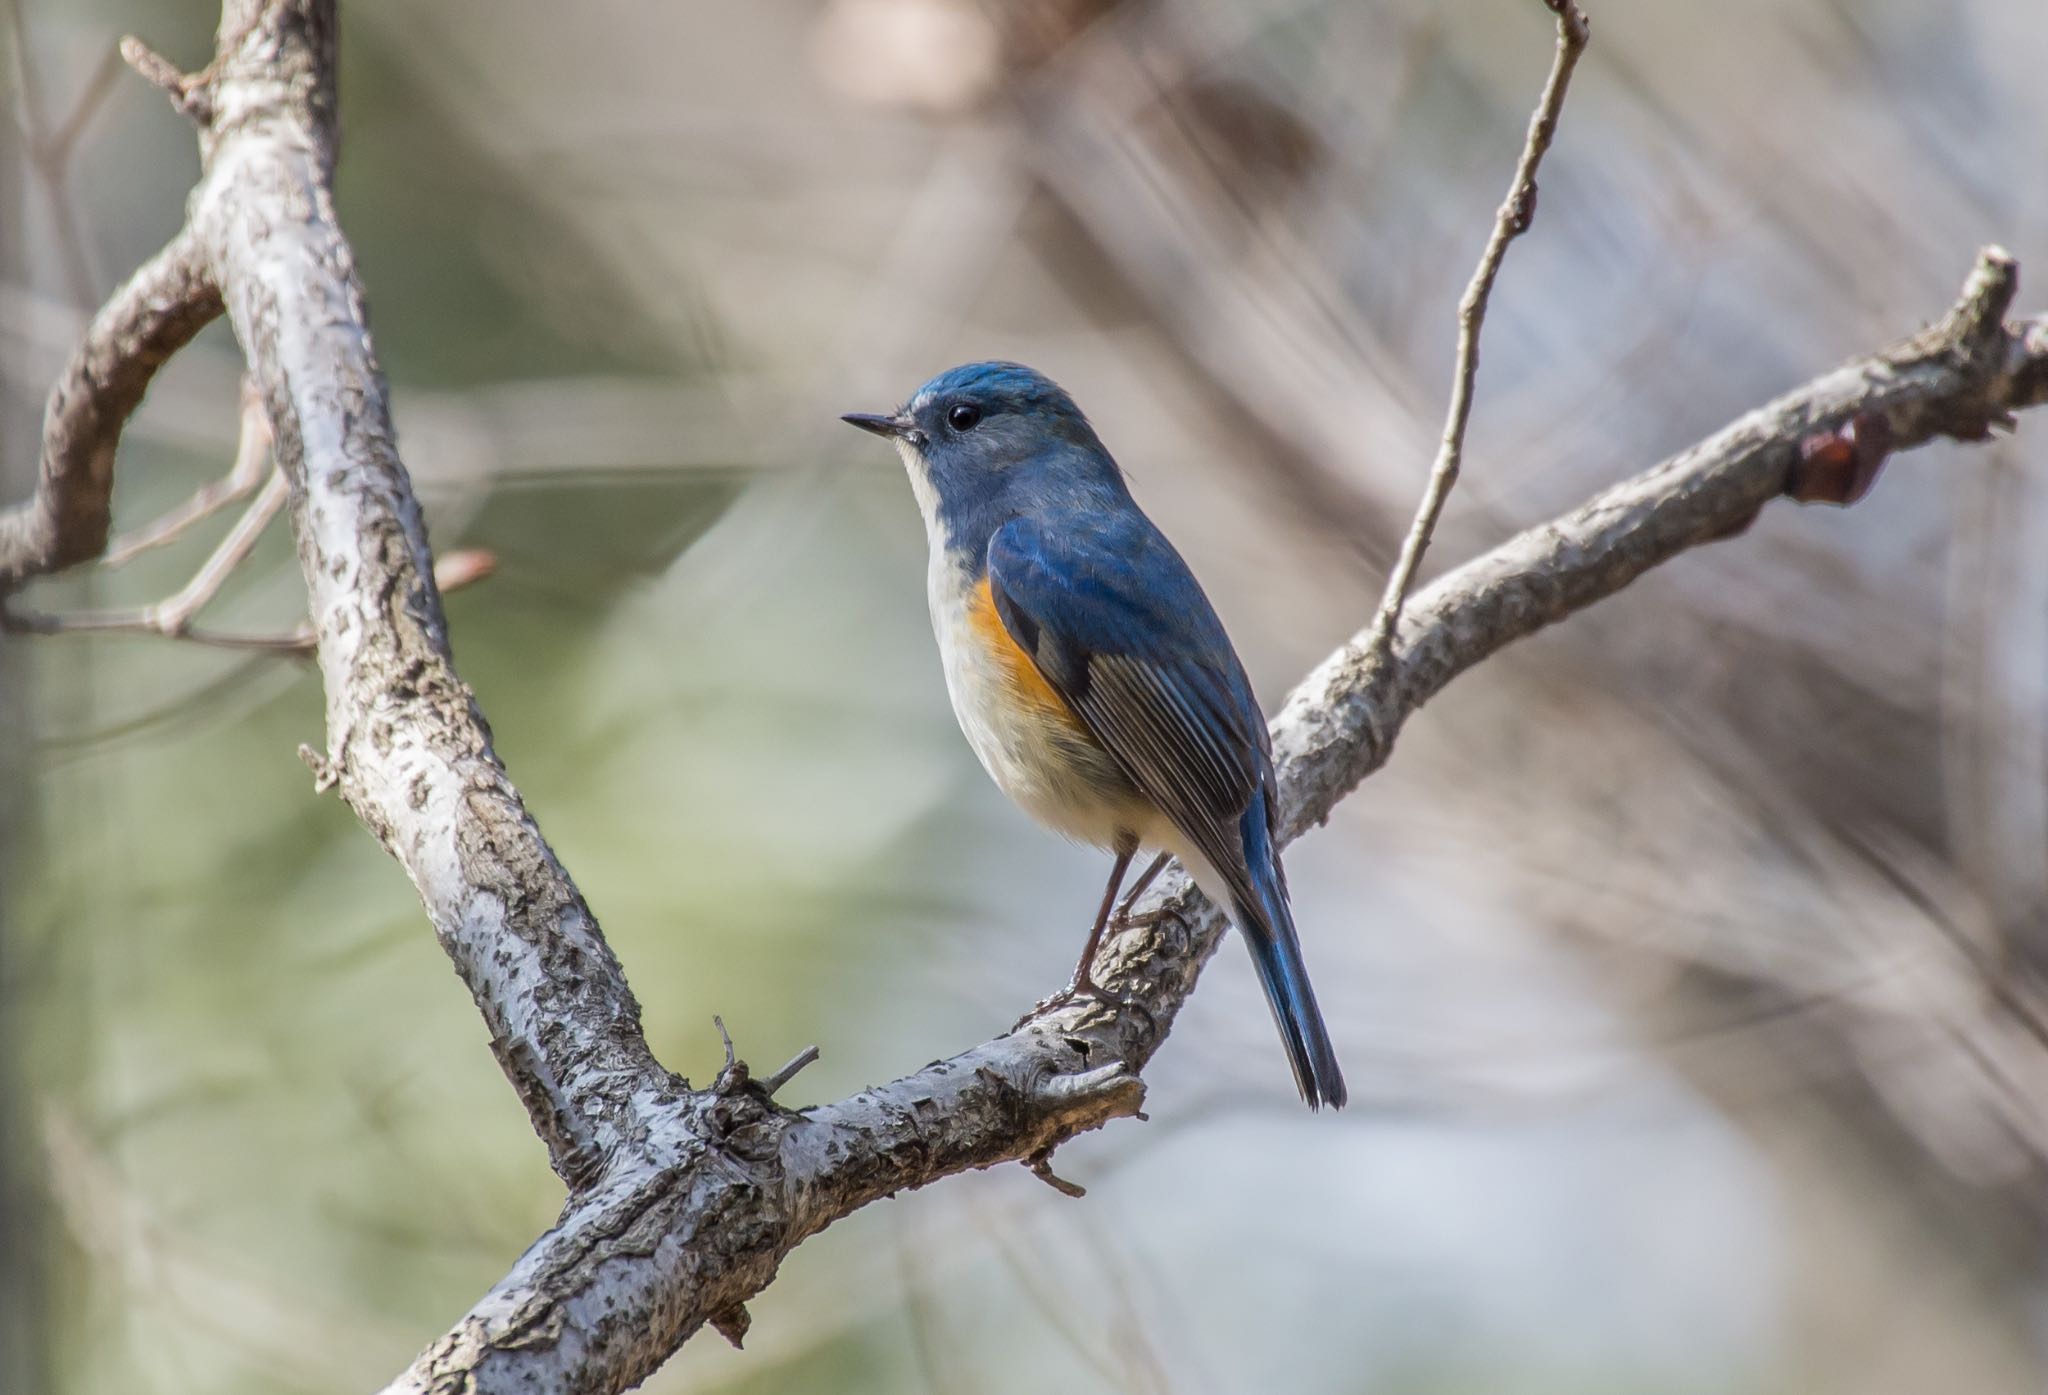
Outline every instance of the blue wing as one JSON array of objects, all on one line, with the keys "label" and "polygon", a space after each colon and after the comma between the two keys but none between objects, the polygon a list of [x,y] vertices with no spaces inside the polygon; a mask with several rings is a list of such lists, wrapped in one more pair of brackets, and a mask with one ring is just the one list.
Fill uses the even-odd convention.
[{"label": "blue wing", "polygon": [[1266,793],[1271,780],[1266,726],[1242,668],[1206,596],[1170,543],[1141,516],[1093,519],[1052,533],[1028,518],[1014,519],[995,532],[986,555],[991,594],[1003,623],[1054,688],[1136,784],[1227,876],[1242,875],[1246,858],[1230,833],[1253,799]]},{"label": "blue wing", "polygon": [[1054,532],[1027,518],[1012,519],[994,533],[986,557],[992,599],[1011,636],[1138,788],[1159,807],[1222,876],[1285,1042],[1298,1084],[1310,1104],[1342,1105],[1347,1093],[1304,967],[1272,831],[1277,827],[1276,792],[1266,725],[1247,677],[1209,601],[1176,550],[1134,507],[1092,516]]}]

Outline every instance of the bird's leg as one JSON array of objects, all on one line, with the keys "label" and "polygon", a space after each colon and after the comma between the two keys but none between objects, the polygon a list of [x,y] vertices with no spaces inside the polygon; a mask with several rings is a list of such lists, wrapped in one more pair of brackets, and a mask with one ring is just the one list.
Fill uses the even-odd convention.
[{"label": "bird's leg", "polygon": [[1013,1026],[1013,1031],[1021,1027],[1033,1017],[1086,995],[1114,1005],[1120,1002],[1094,981],[1092,965],[1110,921],[1121,885],[1136,851],[1135,840],[1118,845],[1109,881],[1088,938],[1069,983],[1065,988],[1040,1002]]},{"label": "bird's leg", "polygon": [[1172,922],[1185,934],[1190,927],[1184,916],[1170,905],[1140,914],[1134,914],[1134,907],[1152,883],[1165,868],[1171,855],[1162,851],[1147,867],[1120,902],[1112,922],[1119,931],[1154,927]]},{"label": "bird's leg", "polygon": [[1065,994],[1068,998],[1082,994],[1106,999],[1107,995],[1093,980],[1092,968],[1124,878],[1137,849],[1133,847],[1118,849],[1102,902]]},{"label": "bird's leg", "polygon": [[1117,906],[1114,917],[1114,922],[1120,930],[1141,923],[1150,923],[1149,919],[1144,922],[1133,921],[1132,910],[1140,898],[1165,868],[1171,857],[1167,852],[1160,852],[1141,874]]}]

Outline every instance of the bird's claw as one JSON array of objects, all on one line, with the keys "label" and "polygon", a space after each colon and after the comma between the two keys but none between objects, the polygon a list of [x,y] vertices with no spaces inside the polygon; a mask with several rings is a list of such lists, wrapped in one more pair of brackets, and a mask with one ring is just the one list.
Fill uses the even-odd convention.
[{"label": "bird's claw", "polygon": [[1151,1023],[1155,1020],[1149,1009],[1135,997],[1122,997],[1097,983],[1090,977],[1077,977],[1062,989],[1038,1002],[1012,1025],[1011,1032],[1019,1031],[1034,1019],[1048,1013],[1073,1004],[1083,998],[1092,999],[1112,1011],[1128,1010],[1140,1013]]},{"label": "bird's claw", "polygon": [[1174,928],[1179,944],[1185,944],[1191,928],[1188,919],[1179,911],[1170,907],[1162,907],[1139,914],[1132,914],[1127,910],[1119,911],[1111,923],[1114,930],[1119,934],[1142,929],[1151,929],[1164,925],[1170,925]]},{"label": "bird's claw", "polygon": [[1019,1030],[1034,1018],[1074,1003],[1082,998],[1091,998],[1110,1007],[1119,1006],[1119,1000],[1093,981],[1092,977],[1077,976],[1062,989],[1040,1000],[1012,1025],[1011,1032]]}]

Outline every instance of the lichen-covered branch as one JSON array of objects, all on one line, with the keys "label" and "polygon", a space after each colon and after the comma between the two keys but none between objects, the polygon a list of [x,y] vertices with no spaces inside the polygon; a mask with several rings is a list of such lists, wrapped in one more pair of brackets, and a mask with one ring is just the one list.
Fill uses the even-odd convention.
[{"label": "lichen-covered branch", "polygon": [[[204,171],[184,235],[103,311],[52,403],[37,499],[0,522],[0,578],[11,583],[96,554],[104,546],[113,439],[157,363],[224,305],[274,427],[327,695],[327,749],[307,759],[402,865],[489,1026],[493,1045],[571,1191],[562,1216],[498,1284],[389,1388],[394,1392],[620,1391],[641,1381],[706,1324],[737,1342],[747,1327],[745,1306],[795,1245],[866,1203],[973,1168],[1026,1161],[1050,1180],[1049,1154],[1066,1138],[1139,1110],[1143,1070],[1222,935],[1222,922],[1178,874],[1163,877],[1101,960],[1103,982],[1138,1005],[1116,1010],[1090,999],[1033,1017],[1019,1030],[883,1086],[798,1114],[781,1108],[735,1059],[707,1089],[691,1089],[653,1061],[620,967],[496,758],[481,713],[453,666],[421,515],[398,454],[351,256],[333,212],[335,28],[333,0],[228,0],[216,59],[200,75],[158,74],[200,126]],[[2048,321],[2007,322],[2017,271],[1996,251],[1986,252],[1951,314],[1900,347],[1839,368],[1560,518],[1516,537],[1411,598],[1385,650],[1365,630],[1307,677],[1273,726],[1289,839],[1313,825],[1388,756],[1403,722],[1460,672],[1693,546],[1735,535],[1774,497],[1854,499],[1887,454],[1942,436],[1974,441],[2048,396]]]}]

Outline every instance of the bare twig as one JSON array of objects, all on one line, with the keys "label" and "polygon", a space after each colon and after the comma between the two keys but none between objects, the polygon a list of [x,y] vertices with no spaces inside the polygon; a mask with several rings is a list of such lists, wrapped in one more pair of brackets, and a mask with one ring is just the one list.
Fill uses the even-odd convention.
[{"label": "bare twig", "polygon": [[36,494],[30,501],[0,513],[0,598],[27,579],[95,557],[105,545],[109,520],[113,459],[120,432],[160,364],[221,312],[222,305],[197,238],[188,228],[132,276],[97,313],[47,401]]},{"label": "bare twig", "polygon": [[[45,635],[88,634],[127,634],[164,636],[161,626],[146,617],[146,608],[134,610],[53,614],[36,612],[8,613],[0,617],[0,630],[10,633]],[[174,637],[181,641],[198,646],[309,658],[316,646],[310,627],[300,625],[297,629],[269,634],[244,634],[189,627]]]},{"label": "bare twig", "polygon": [[[17,612],[0,605],[0,631],[42,635],[110,633],[166,637],[202,646],[308,658],[315,652],[317,638],[310,623],[302,623],[287,631],[265,634],[215,631],[195,626],[190,622],[249,553],[263,529],[283,505],[286,487],[282,474],[273,474],[268,487],[189,584],[173,597],[147,606],[111,610],[57,613]],[[444,595],[472,586],[495,573],[495,555],[479,548],[453,551],[435,562],[436,586]]]},{"label": "bare twig", "polygon": [[256,498],[185,588],[167,600],[145,610],[161,632],[174,638],[185,633],[192,618],[215,596],[233,570],[241,564],[254,549],[266,527],[284,507],[289,489],[283,473],[273,471]]},{"label": "bare twig", "polygon": [[191,621],[217,593],[234,569],[253,551],[262,534],[286,503],[287,485],[282,474],[274,472],[260,493],[184,588],[164,600],[136,608],[11,617],[16,624],[38,633],[89,632],[152,633],[174,638],[193,638],[198,642],[221,643],[222,637],[191,633]]},{"label": "bare twig", "polygon": [[1498,211],[1481,259],[1460,301],[1452,392],[1443,434],[1420,503],[1389,578],[1374,622],[1372,648],[1384,654],[1390,643],[1417,570],[1459,473],[1479,358],[1479,343],[1491,290],[1510,243],[1529,228],[1537,207],[1537,170],[1554,137],[1572,73],[1589,39],[1589,23],[1573,0],[1543,0],[1558,18],[1554,60],[1532,117],[1507,198]]},{"label": "bare twig", "polygon": [[762,1089],[770,1097],[774,1096],[799,1073],[820,1058],[820,1049],[813,1043],[805,1047],[788,1062],[760,1083]]},{"label": "bare twig", "polygon": [[153,50],[135,36],[125,36],[119,44],[119,55],[136,73],[163,91],[175,109],[202,127],[210,125],[213,115],[211,85],[214,72],[213,64],[197,73],[187,75],[167,58]]},{"label": "bare twig", "polygon": [[173,541],[187,529],[254,491],[262,482],[269,463],[272,440],[268,417],[254,379],[244,374],[241,390],[240,427],[235,458],[227,475],[202,487],[182,504],[132,532],[121,535],[110,544],[102,561],[108,568],[122,565],[141,553]]}]

